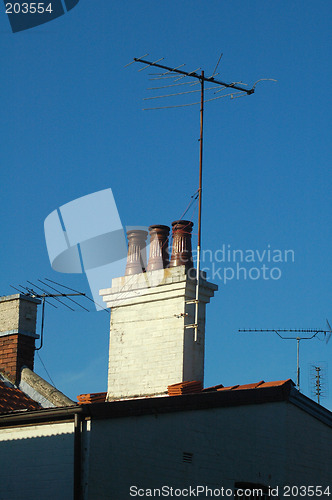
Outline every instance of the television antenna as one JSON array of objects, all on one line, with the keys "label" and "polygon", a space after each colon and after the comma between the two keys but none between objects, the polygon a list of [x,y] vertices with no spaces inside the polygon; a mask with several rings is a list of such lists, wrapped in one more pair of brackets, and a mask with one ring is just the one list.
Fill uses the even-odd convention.
[{"label": "television antenna", "polygon": [[320,399],[326,395],[326,390],[325,392],[326,386],[326,368],[322,367],[320,362],[320,367],[317,363],[317,365],[312,365],[311,368],[311,388],[312,392],[316,397],[317,395],[317,401],[320,405]]},{"label": "television antenna", "polygon": [[[163,72],[154,74],[152,80],[171,80],[172,83],[157,87],[151,87],[147,90],[158,90],[182,86],[187,84],[193,86],[200,83],[200,90],[192,90],[176,91],[169,94],[157,95],[150,97],[144,98],[144,100],[154,100],[187,95],[193,95],[200,92],[200,100],[196,102],[146,108],[142,110],[154,110],[187,107],[186,106],[200,105],[200,136],[199,141],[200,145],[199,162],[198,214],[197,262],[196,287],[195,300],[191,300],[186,303],[195,303],[195,317],[194,324],[186,325],[186,328],[194,328],[194,339],[196,343],[198,339],[199,297],[200,269],[201,241],[202,194],[202,177],[203,155],[203,126],[204,104],[208,102],[227,97],[233,99],[253,94],[258,83],[262,81],[277,81],[269,78],[263,78],[256,81],[250,88],[242,82],[235,82],[227,83],[215,78],[219,73],[216,72],[223,54],[221,54],[212,75],[206,76],[205,71],[200,68],[188,72],[183,70],[184,64],[174,67],[167,66],[159,63],[164,59],[163,57],[155,61],[149,61],[144,58],[150,54],[146,54],[138,58],[134,58],[126,67],[134,63],[141,63],[146,65],[138,71],[153,67],[163,70]],[[219,95],[205,100],[205,91],[214,91],[215,95],[226,89],[230,89],[229,93]],[[213,86],[205,88],[205,83],[214,85]],[[186,77],[188,81],[177,83]],[[197,80],[196,83],[192,83],[192,79]]]},{"label": "television antenna", "polygon": [[[281,339],[286,340],[296,340],[297,344],[297,381],[296,386],[300,392],[300,340],[310,340],[317,337],[317,339],[319,334],[323,334],[323,339],[319,340],[325,340],[327,345],[329,341],[332,333],[331,326],[326,318],[327,329],[264,329],[239,329],[238,332],[263,333],[261,332],[270,333],[276,333]],[[294,336],[285,336],[281,334],[286,333],[297,334]],[[308,335],[302,336],[300,335],[304,333]]]},{"label": "television antenna", "polygon": [[[89,296],[82,292],[73,289],[49,279],[45,278],[45,281],[38,279],[38,282],[44,286],[42,286],[27,280],[28,286],[19,285],[19,289],[11,284],[10,286],[21,294],[29,297],[36,298],[41,300],[42,308],[40,339],[40,346],[34,349],[38,352],[43,346],[45,311],[45,305],[47,304],[55,308],[61,305],[72,311],[75,311],[73,304],[89,313],[89,309],[84,306],[72,297],[83,297],[93,302],[94,302]],[[63,292],[60,288],[67,289],[74,293]],[[107,312],[109,313],[109,309],[103,308]],[[53,286],[56,284],[57,288]]]}]

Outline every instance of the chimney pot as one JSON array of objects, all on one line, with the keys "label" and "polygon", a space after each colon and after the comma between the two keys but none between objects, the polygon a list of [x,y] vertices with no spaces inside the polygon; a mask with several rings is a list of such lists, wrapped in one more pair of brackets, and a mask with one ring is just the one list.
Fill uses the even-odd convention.
[{"label": "chimney pot", "polygon": [[172,253],[170,262],[169,267],[173,267],[183,265],[185,265],[187,270],[193,268],[192,250],[192,246],[191,242],[193,222],[185,220],[180,220],[172,222],[172,232],[173,238],[172,249]]},{"label": "chimney pot", "polygon": [[146,268],[146,240],[148,232],[147,231],[135,229],[127,231],[128,245],[127,265],[126,266],[125,275],[132,275],[140,273],[145,272]]},{"label": "chimney pot", "polygon": [[168,226],[162,225],[153,225],[149,227],[150,237],[150,244],[149,259],[147,269],[149,271],[166,268],[169,264],[168,241],[168,237],[170,229]]}]

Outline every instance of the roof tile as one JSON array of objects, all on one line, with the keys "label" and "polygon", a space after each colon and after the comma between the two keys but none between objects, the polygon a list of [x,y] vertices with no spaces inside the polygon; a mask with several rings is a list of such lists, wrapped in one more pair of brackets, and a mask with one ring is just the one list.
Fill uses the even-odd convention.
[{"label": "roof tile", "polygon": [[198,381],[186,381],[174,384],[168,386],[168,395],[171,396],[186,394],[193,393],[197,393],[202,391],[202,382]]},{"label": "roof tile", "polygon": [[105,402],[107,393],[105,392],[102,392],[98,393],[82,394],[77,396],[78,402],[78,404],[88,404],[101,402]]},{"label": "roof tile", "polygon": [[220,391],[233,391],[237,390],[256,389],[272,387],[279,387],[285,385],[290,382],[295,385],[290,378],[285,380],[282,380],[269,382],[265,382],[262,380],[258,382],[249,384],[240,385],[236,385],[224,387],[222,384],[206,388],[203,389],[203,392]]},{"label": "roof tile", "polygon": [[260,382],[256,383],[254,383],[242,385],[237,386],[235,390],[253,389],[256,388],[261,387],[261,385],[265,383],[264,382],[262,379]]},{"label": "roof tile", "polygon": [[18,410],[33,410],[41,408],[39,404],[27,396],[20,390],[13,386],[7,385],[4,381],[0,380],[0,414]]},{"label": "roof tile", "polygon": [[271,382],[266,382],[262,383],[260,387],[263,388],[271,387],[275,387],[284,385],[289,382],[292,382],[294,386],[295,385],[293,381],[290,379],[286,379],[288,380],[283,380]]}]

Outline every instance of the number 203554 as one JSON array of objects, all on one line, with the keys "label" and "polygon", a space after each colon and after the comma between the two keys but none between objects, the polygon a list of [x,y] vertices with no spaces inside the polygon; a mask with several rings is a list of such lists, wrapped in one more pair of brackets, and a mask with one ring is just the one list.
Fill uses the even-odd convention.
[{"label": "number 203554", "polygon": [[51,14],[53,12],[51,3],[34,3],[36,2],[28,3],[21,3],[23,4],[17,3],[6,3],[5,7],[7,14],[36,14],[34,13],[42,14],[47,12]]},{"label": "number 203554", "polygon": [[319,486],[283,486],[283,496],[292,498],[297,497],[304,497],[302,496],[309,497],[325,497],[325,496],[329,497],[331,494],[329,486],[325,487]]}]

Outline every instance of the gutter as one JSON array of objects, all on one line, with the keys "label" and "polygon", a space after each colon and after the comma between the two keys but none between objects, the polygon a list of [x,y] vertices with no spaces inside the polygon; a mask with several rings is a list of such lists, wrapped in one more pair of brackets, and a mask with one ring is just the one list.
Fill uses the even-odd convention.
[{"label": "gutter", "polygon": [[17,410],[19,411],[5,414],[0,414],[0,427],[8,427],[20,425],[39,423],[45,423],[57,421],[74,420],[74,414],[85,413],[83,408],[77,404],[70,407],[54,408],[46,408],[39,410]]}]

